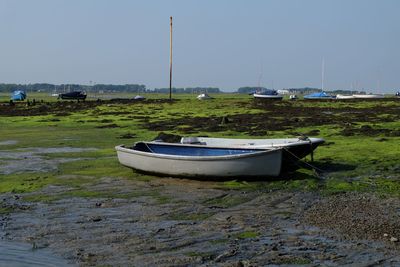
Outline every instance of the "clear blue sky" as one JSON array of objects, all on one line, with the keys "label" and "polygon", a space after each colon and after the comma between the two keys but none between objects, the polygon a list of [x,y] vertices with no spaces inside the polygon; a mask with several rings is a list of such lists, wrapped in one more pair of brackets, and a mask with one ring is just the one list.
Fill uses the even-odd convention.
[{"label": "clear blue sky", "polygon": [[0,0],[0,83],[27,83],[46,82],[59,84],[64,83],[110,83],[117,84],[134,83],[145,84],[149,89],[169,86],[169,17],[174,16],[174,64],[173,87],[213,86],[230,92],[242,86],[260,86],[280,88],[297,87],[321,87],[321,67],[323,57],[325,62],[325,86],[326,90],[358,88],[376,92],[396,92],[400,87],[400,1],[396,0],[218,0],[162,0],[134,1],[112,0]]}]

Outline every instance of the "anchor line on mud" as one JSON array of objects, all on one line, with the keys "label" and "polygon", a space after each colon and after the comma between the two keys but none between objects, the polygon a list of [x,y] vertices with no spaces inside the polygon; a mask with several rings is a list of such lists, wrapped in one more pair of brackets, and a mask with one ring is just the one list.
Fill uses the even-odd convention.
[{"label": "anchor line on mud", "polygon": [[293,153],[289,151],[289,149],[285,147],[282,147],[282,149],[289,153],[291,155],[295,158],[297,159],[297,161],[293,161],[293,163],[300,167],[305,167],[297,163],[300,162],[305,165],[309,167],[313,170],[317,172],[317,174],[320,173],[324,173],[325,171],[305,161],[300,158]]}]

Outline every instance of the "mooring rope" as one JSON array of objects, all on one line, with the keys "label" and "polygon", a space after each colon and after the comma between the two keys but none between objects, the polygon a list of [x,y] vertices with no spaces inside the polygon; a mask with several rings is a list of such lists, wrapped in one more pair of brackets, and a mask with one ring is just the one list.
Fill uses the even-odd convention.
[{"label": "mooring rope", "polygon": [[310,153],[311,157],[311,162],[315,161],[314,160],[313,153],[313,149],[312,142],[308,137],[308,140],[310,145],[311,155]]},{"label": "mooring rope", "polygon": [[147,143],[143,142],[143,143],[148,149],[151,153],[155,153],[149,146]]},{"label": "mooring rope", "polygon": [[304,161],[296,155],[290,151],[287,147],[282,147],[282,149],[289,153],[291,155],[295,158],[297,159],[297,161],[293,161],[297,166],[302,167],[304,167],[297,163],[300,162],[306,165],[312,169],[318,172],[322,173],[326,172],[325,171],[311,164]]}]

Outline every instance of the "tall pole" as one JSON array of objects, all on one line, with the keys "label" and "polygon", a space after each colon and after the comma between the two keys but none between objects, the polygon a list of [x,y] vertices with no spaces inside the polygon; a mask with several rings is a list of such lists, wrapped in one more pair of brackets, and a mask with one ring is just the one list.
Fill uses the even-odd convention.
[{"label": "tall pole", "polygon": [[324,91],[324,81],[325,65],[325,61],[323,56],[322,61],[322,70],[321,77],[322,75],[321,79],[321,83],[322,91]]},{"label": "tall pole", "polygon": [[170,72],[169,89],[169,98],[171,101],[172,97],[172,15],[170,18]]}]

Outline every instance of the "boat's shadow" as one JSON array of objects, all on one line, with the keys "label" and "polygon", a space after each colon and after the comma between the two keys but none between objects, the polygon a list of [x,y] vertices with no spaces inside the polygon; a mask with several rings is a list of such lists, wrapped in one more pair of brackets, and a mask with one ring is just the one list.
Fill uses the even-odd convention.
[{"label": "boat's shadow", "polygon": [[312,162],[311,165],[314,166],[323,172],[327,173],[332,172],[348,171],[355,170],[357,167],[357,165],[346,163],[341,162],[321,161],[314,161],[316,162]]},{"label": "boat's shadow", "polygon": [[[192,176],[178,175],[174,176],[157,173],[146,172],[138,170],[133,170],[134,173],[157,176],[157,177],[174,178],[201,181],[221,181],[221,182],[234,180],[241,181],[257,182],[264,181],[264,182],[269,181],[297,180],[316,179],[320,179],[327,174],[333,172],[348,171],[353,170],[358,166],[354,165],[345,163],[336,163],[324,161],[314,161],[312,162],[298,162],[297,169],[287,170],[283,170],[281,174],[275,177],[267,176],[237,176],[233,177],[227,176],[226,177],[222,176],[215,177],[205,176]],[[310,170],[307,172],[303,172],[304,169]]]}]

